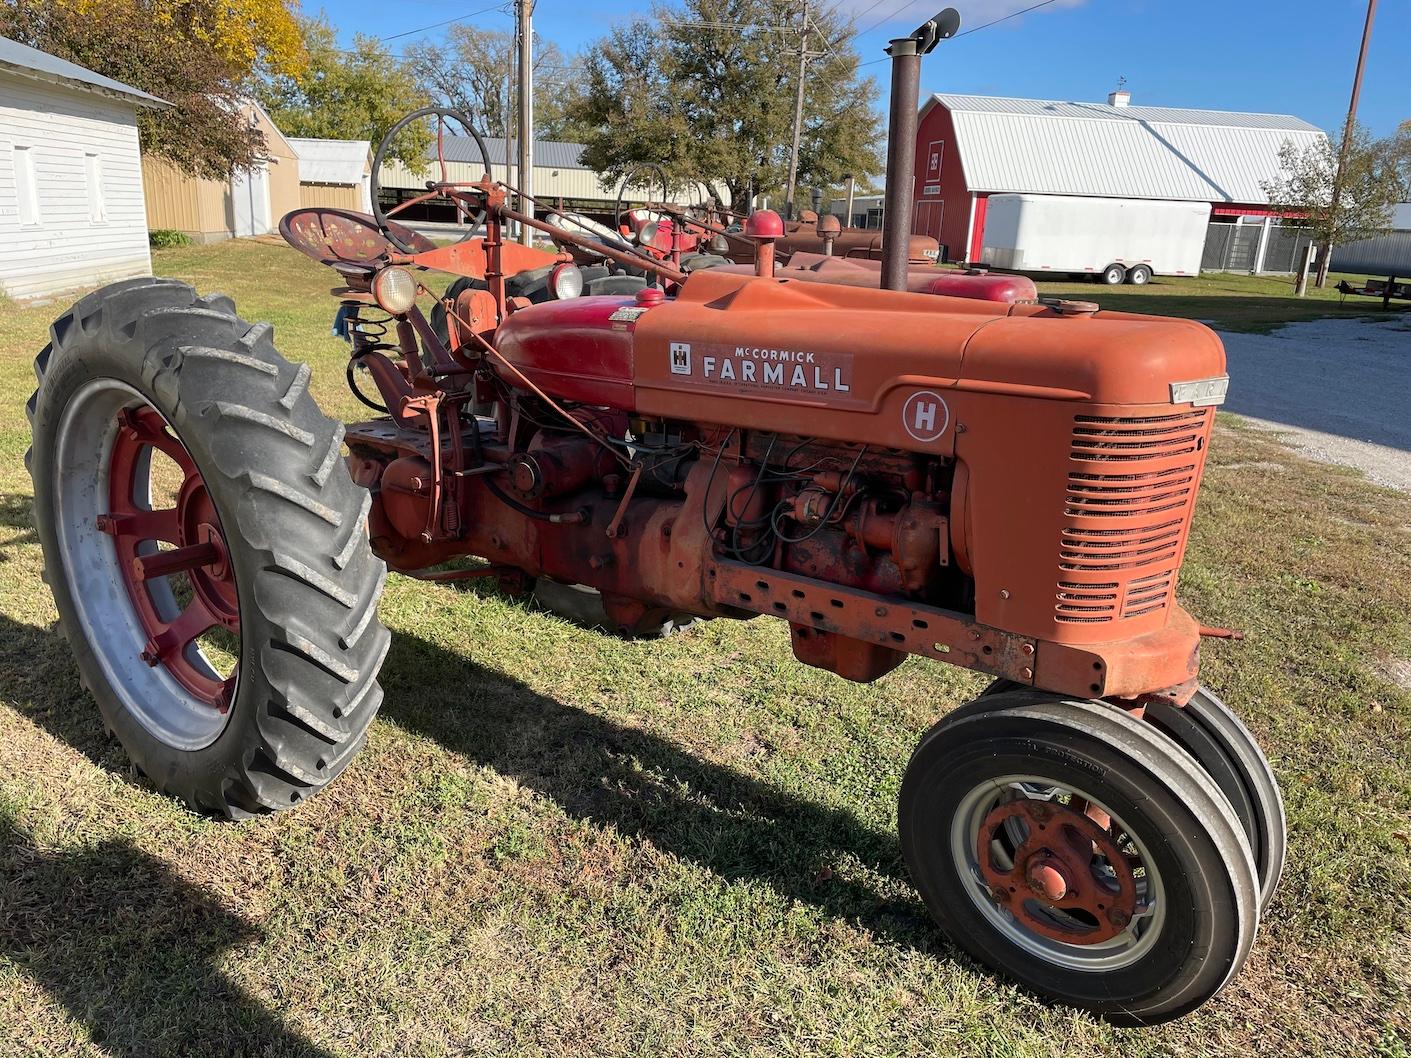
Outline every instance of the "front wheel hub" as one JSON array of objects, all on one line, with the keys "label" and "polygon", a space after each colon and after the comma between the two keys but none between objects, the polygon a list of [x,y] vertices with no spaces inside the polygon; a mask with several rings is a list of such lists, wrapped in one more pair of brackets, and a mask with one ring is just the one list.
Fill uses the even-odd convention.
[{"label": "front wheel hub", "polygon": [[991,892],[1000,894],[1017,925],[1045,938],[1078,946],[1106,943],[1121,934],[1138,914],[1138,893],[1131,852],[1122,846],[1121,835],[1114,834],[1110,815],[1078,797],[1067,803],[1020,796],[992,807],[979,826],[976,863]]}]

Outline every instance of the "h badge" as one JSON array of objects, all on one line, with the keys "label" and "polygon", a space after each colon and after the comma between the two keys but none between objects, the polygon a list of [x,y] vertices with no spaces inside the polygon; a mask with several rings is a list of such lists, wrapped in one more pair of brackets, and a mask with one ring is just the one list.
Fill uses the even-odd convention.
[{"label": "h badge", "polygon": [[949,421],[949,409],[942,397],[933,391],[918,391],[910,396],[902,408],[903,426],[912,438],[923,443],[933,442],[945,434]]}]

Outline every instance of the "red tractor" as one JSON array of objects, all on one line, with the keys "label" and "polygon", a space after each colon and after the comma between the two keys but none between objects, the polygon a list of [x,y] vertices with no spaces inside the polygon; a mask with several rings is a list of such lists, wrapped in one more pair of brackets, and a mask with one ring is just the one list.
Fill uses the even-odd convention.
[{"label": "red tractor", "polygon": [[[123,281],[84,297],[54,323],[29,406],[36,521],[62,626],[105,722],[156,786],[201,811],[237,818],[289,808],[316,793],[352,761],[382,700],[376,674],[391,641],[375,612],[387,570],[432,581],[492,577],[514,592],[549,583],[590,601],[594,620],[613,633],[648,634],[692,618],[786,620],[797,659],[855,681],[878,680],[912,654],[993,675],[985,694],[948,714],[922,737],[902,780],[899,809],[900,847],[925,906],[966,952],[1043,995],[1129,1025],[1174,1019],[1217,994],[1243,964],[1284,863],[1285,835],[1278,787],[1250,733],[1198,679],[1200,629],[1174,595],[1226,368],[1219,338],[1198,323],[1103,311],[1085,303],[1017,304],[787,280],[772,270],[778,217],[757,213],[741,233],[757,243],[753,274],[650,265],[658,282],[633,294],[577,296],[570,258],[506,241],[506,223],[523,224],[637,269],[643,258],[523,215],[488,175],[473,184],[433,183],[426,195],[453,201],[485,234],[437,247],[389,218],[304,209],[284,219],[286,238],[338,272],[340,314],[372,418],[347,425],[323,416],[309,392],[310,369],[280,357],[271,325],[243,321],[228,298],[160,277]],[[427,290],[429,271],[469,280],[451,297]],[[435,299],[435,324],[417,299]]]}]

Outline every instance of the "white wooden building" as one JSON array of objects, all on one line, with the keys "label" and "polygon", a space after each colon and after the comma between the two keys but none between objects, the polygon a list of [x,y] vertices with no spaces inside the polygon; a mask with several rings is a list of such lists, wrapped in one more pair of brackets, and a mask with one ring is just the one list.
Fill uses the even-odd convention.
[{"label": "white wooden building", "polygon": [[137,107],[166,107],[162,100],[82,67],[4,38],[0,38],[0,293],[15,299],[40,299],[151,271],[136,114]]}]

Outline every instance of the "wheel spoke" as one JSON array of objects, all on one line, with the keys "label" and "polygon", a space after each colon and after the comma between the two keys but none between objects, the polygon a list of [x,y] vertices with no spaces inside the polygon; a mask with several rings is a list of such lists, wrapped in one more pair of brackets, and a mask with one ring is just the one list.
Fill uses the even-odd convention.
[{"label": "wheel spoke", "polygon": [[96,521],[97,529],[114,537],[124,537],[140,540],[154,540],[177,543],[179,535],[179,517],[175,507],[157,510],[141,510],[100,515]]},{"label": "wheel spoke", "polygon": [[154,639],[159,659],[182,654],[191,643],[205,633],[222,622],[198,596],[193,598],[180,615],[166,626]]}]

